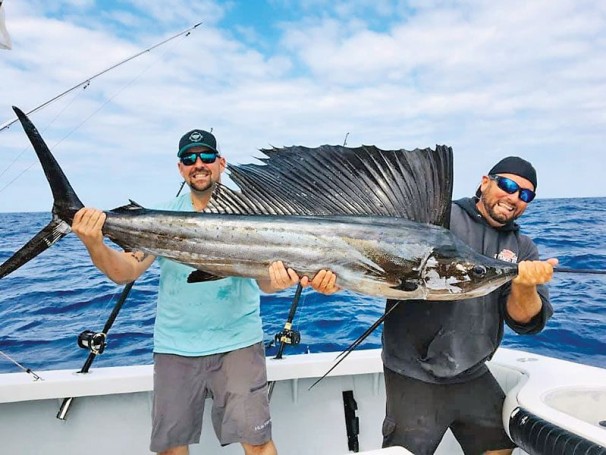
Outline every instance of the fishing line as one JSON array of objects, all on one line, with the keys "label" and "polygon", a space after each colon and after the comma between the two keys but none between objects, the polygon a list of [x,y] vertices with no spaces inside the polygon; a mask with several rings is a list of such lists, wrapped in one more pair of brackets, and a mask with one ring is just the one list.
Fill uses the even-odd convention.
[{"label": "fishing line", "polygon": [[116,289],[112,291],[107,301],[102,306],[96,318],[92,323],[93,326],[97,326],[100,325],[100,320],[104,319],[103,314],[105,314],[107,309],[114,305],[119,298],[121,290],[119,293],[117,286]]},{"label": "fishing line", "polygon": [[[72,98],[54,117],[46,126],[43,130],[43,132],[47,131],[50,126],[68,109],[83,92],[75,92],[75,94]],[[21,150],[13,160],[9,163],[5,169],[0,172],[0,178],[10,169],[13,167],[13,166],[26,151],[30,150],[30,146],[28,145]],[[0,190],[0,192],[4,191],[5,189],[22,175],[34,165],[37,161],[33,161],[28,167],[19,174],[12,180]],[[87,88],[89,84],[88,84],[83,87],[83,91]]]},{"label": "fishing line", "polygon": [[171,50],[176,46],[176,42],[162,53],[136,76],[128,81],[111,96],[106,99],[98,108],[93,111],[81,122],[64,136],[51,150],[53,150],[68,137],[85,124],[94,116],[104,108],[119,95],[131,86],[153,67]]},{"label": "fishing line", "polygon": [[598,269],[578,269],[563,267],[556,267],[552,270],[555,272],[558,272],[576,274],[606,274],[606,270]]},{"label": "fishing line", "polygon": [[27,368],[22,365],[14,359],[2,351],[0,349],[0,354],[13,363],[25,372],[32,375],[33,376],[35,381],[39,381],[37,380],[43,381],[44,379],[38,375],[32,370],[29,368]]},{"label": "fishing line", "polygon": [[[50,127],[75,101],[83,92],[77,92],[72,98],[54,117],[46,126],[42,131],[47,131]],[[33,167],[37,162],[37,161],[32,160],[30,164],[5,185],[0,189],[0,194],[8,188],[23,175]],[[26,151],[31,150],[29,145],[23,148],[12,161],[7,166],[4,170],[0,172],[0,178],[17,163],[17,162]],[[83,88],[84,91],[90,84],[86,84]]]},{"label": "fishing line", "polygon": [[[26,113],[27,116],[40,110],[74,90],[85,84],[90,84],[90,81],[134,59],[181,36],[188,37],[192,31],[202,24],[202,21],[185,30],[166,39],[140,52],[109,67],[68,89],[56,96]],[[0,128],[0,132],[19,120],[17,118],[4,123]]]},{"label": "fishing line", "polygon": [[[80,87],[84,89],[54,117],[44,130],[54,123],[57,119],[74,101],[85,89],[89,87],[92,80],[136,58],[179,37],[186,38],[191,34],[191,31],[198,27],[202,23],[200,22],[186,30],[175,35],[124,60],[96,74],[56,96],[50,100],[27,112],[26,115],[28,115],[42,109]],[[49,149],[54,151],[58,145],[59,145],[81,127],[125,90],[138,80],[161,60],[169,51],[173,50],[176,45],[179,41],[175,41],[174,43],[161,53],[159,53],[155,59],[135,77],[128,81],[96,109],[93,111],[78,124],[68,132],[57,142]],[[0,189],[0,194],[4,191],[30,169],[36,162],[34,161],[13,179]],[[8,166],[5,170],[0,173],[0,177],[11,167],[28,148],[25,148]],[[8,128],[13,124],[19,120],[16,118],[0,126],[0,132]]]},{"label": "fishing line", "polygon": [[88,122],[89,120],[103,109],[118,96],[137,81],[154,66],[168,53],[168,51],[173,49],[176,44],[175,42],[171,47],[168,48],[137,75],[135,77],[128,81],[111,96],[106,99],[99,107],[94,110],[78,124],[64,135],[51,149],[53,151],[66,139]]}]

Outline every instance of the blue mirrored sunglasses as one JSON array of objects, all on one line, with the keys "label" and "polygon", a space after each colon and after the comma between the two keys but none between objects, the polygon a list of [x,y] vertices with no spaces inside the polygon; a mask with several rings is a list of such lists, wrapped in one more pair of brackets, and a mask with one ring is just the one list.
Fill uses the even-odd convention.
[{"label": "blue mirrored sunglasses", "polygon": [[203,151],[205,152],[198,152],[186,154],[180,156],[180,160],[183,165],[188,166],[193,165],[197,161],[198,156],[202,162],[206,164],[211,164],[215,162],[218,156],[219,155],[213,152],[209,152]]},{"label": "blue mirrored sunglasses", "polygon": [[519,191],[518,198],[525,203],[529,203],[535,198],[536,194],[535,192],[529,189],[522,188],[514,181],[508,178],[496,175],[489,175],[490,179],[496,182],[498,188],[509,194],[513,194]]}]

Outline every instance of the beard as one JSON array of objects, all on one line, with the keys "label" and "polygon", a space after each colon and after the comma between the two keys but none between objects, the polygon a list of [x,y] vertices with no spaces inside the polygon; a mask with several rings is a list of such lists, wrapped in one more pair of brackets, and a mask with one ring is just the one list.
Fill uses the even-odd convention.
[{"label": "beard", "polygon": [[481,199],[481,204],[483,205],[485,212],[491,219],[500,224],[504,225],[508,223],[517,219],[521,214],[517,208],[511,211],[502,209],[500,210],[497,208],[500,201],[498,200],[487,200],[484,196]]},{"label": "beard", "polygon": [[214,187],[214,182],[211,180],[209,180],[205,182],[190,182],[192,181],[187,182],[188,186],[189,186],[191,191],[200,192],[206,192]]},{"label": "beard", "polygon": [[[207,192],[213,189],[216,183],[212,176],[212,173],[206,170],[201,169],[193,170],[186,181],[187,185],[189,186],[191,191],[201,193]],[[200,181],[194,178],[194,174],[201,174],[199,173],[205,174],[206,178],[205,178]]]}]

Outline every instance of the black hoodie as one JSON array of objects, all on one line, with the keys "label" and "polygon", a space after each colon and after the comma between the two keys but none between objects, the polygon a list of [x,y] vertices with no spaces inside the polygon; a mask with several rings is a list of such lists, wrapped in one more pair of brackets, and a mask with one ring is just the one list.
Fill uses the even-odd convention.
[{"label": "black hoodie", "polygon": [[[512,286],[508,283],[483,297],[454,301],[407,300],[400,303],[385,320],[383,332],[383,349],[382,356],[385,367],[400,374],[431,383],[460,383],[475,379],[487,371],[485,362],[491,358],[502,340],[505,321],[516,332],[522,334],[533,334],[541,331],[553,311],[546,286],[540,285],[537,289],[543,304],[541,312],[527,324],[522,325],[512,320],[506,312],[506,302]],[[537,248],[530,238],[519,233],[519,226],[514,221],[498,229],[490,226],[476,208],[477,198],[465,198],[453,202],[451,214],[451,231],[475,250],[487,256],[514,262],[539,259]],[[396,300],[387,300],[387,310],[394,304]]]}]

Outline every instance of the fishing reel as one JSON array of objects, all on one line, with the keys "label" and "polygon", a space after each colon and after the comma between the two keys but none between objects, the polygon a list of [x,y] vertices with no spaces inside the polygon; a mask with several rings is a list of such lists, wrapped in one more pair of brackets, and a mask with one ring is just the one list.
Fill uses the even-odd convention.
[{"label": "fishing reel", "polygon": [[285,329],[280,332],[276,334],[274,338],[276,343],[283,343],[291,345],[298,345],[301,339],[300,332],[292,329]]},{"label": "fishing reel", "polygon": [[102,354],[106,346],[106,334],[101,332],[102,333],[96,333],[90,330],[86,330],[78,335],[78,346],[81,348],[90,350],[94,354]]}]

